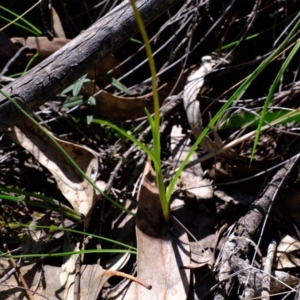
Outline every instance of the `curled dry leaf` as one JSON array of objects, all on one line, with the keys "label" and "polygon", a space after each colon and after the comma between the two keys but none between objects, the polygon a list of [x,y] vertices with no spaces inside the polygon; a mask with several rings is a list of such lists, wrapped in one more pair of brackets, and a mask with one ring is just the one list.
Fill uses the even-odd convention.
[{"label": "curled dry leaf", "polygon": [[[4,32],[5,31],[0,31],[0,68],[4,75],[6,74],[5,69],[4,69],[7,64],[8,61],[20,50],[21,46],[16,44],[12,42],[9,38]],[[11,66],[10,64],[10,70],[12,67],[12,70],[19,69],[24,69],[25,65],[23,61],[24,59],[22,54],[19,55],[13,59]]]},{"label": "curled dry leaf", "polygon": [[66,36],[62,25],[60,18],[55,9],[51,4],[51,13],[53,21],[53,28],[54,34],[56,38],[64,38],[65,40]]},{"label": "curled dry leaf", "polygon": [[145,108],[152,113],[153,109],[152,93],[143,96],[133,97],[129,97],[119,96],[112,94],[100,89],[95,83],[91,82],[86,82],[82,88],[82,93],[88,96],[92,95],[96,93],[101,92],[95,97],[96,101],[95,115],[96,114],[110,121],[122,121],[139,118],[145,116]]},{"label": "curled dry leaf", "polygon": [[[56,279],[58,279],[61,271],[60,267],[56,267],[48,265],[44,265],[42,270],[41,268],[41,264],[30,264],[21,268],[20,271],[28,285],[29,289],[35,292],[34,296],[34,300],[42,300],[49,299],[47,300],[63,299],[63,290],[60,286],[60,281]],[[15,299],[24,300],[28,300],[28,299],[24,292],[24,289],[19,283],[15,276],[7,276],[6,280],[2,281],[0,288],[0,300]],[[2,258],[0,261],[1,272],[0,273],[1,278],[5,278],[10,269],[11,269],[6,259]],[[47,284],[43,286],[41,279],[41,271],[43,271],[43,275]]]},{"label": "curled dry leaf", "polygon": [[[183,189],[189,193],[194,194],[197,199],[212,199],[213,195],[213,189],[212,184],[210,180],[204,178],[204,173],[200,164],[198,164],[186,170],[181,173],[180,180],[176,187],[179,189]],[[191,148],[189,140],[186,135],[182,134],[180,126],[173,126],[171,133],[172,164],[174,168],[178,168],[182,163],[188,154]],[[198,158],[196,153],[193,153],[190,159],[192,161]]]},{"label": "curled dry leaf", "polygon": [[[74,295],[74,284],[76,273],[76,265],[79,258],[79,254],[75,254],[70,256],[65,256],[64,259],[65,263],[61,265],[61,272],[59,277],[61,286],[64,291],[64,295],[63,299],[66,300],[72,300]],[[65,243],[64,247],[64,251],[80,251],[79,244],[78,242],[75,246],[73,243],[69,244]]]},{"label": "curled dry leaf", "polygon": [[276,259],[273,266],[277,269],[282,269],[299,267],[300,265],[300,259],[299,254],[300,246],[300,242],[288,235],[287,235],[282,238],[282,239],[279,244],[276,251]]},{"label": "curled dry leaf", "polygon": [[63,38],[55,38],[51,41],[46,37],[29,37],[25,38],[21,37],[14,37],[16,38],[11,38],[12,43],[20,44],[23,46],[27,46],[29,50],[34,50],[39,53],[39,59],[41,60],[51,55],[56,51],[68,43],[70,40]]},{"label": "curled dry leaf", "polygon": [[[20,271],[21,271],[25,280],[29,286],[30,290],[35,291],[34,298],[36,300],[46,300],[44,299],[52,300],[61,299],[65,300],[70,299],[74,299],[74,281],[70,280],[70,285],[68,286],[61,285],[61,281],[57,279],[62,275],[62,268],[48,265],[43,266],[38,263],[22,267]],[[95,300],[99,299],[99,295],[104,285],[110,277],[117,275],[112,272],[108,272],[99,265],[95,264],[95,265],[81,265],[80,282],[80,299],[87,300]],[[14,276],[8,276],[4,282],[0,286],[0,300],[12,298],[13,299],[26,300],[28,299],[24,293],[24,288],[19,285],[19,283]],[[0,259],[0,264],[1,270],[0,274],[1,278],[5,277],[10,268],[8,262],[4,259]],[[41,272],[42,270],[44,280],[41,280]],[[48,284],[43,284],[44,281]]]},{"label": "curled dry leaf", "polygon": [[[58,187],[66,198],[72,205],[75,210],[85,215],[93,204],[94,196],[93,187],[73,169],[60,152],[52,143],[48,137],[29,121],[24,118],[24,121],[17,126],[10,128],[7,133],[8,137],[30,152],[41,164],[51,172],[57,183]],[[94,152],[86,147],[62,140],[54,137],[60,145],[92,180],[95,180],[98,172],[98,160]]]},{"label": "curled dry leaf", "polygon": [[136,286],[136,299],[164,299],[181,300],[187,298],[190,282],[190,271],[182,268],[182,266],[190,264],[190,252],[188,238],[186,233],[181,228],[166,224],[163,217],[156,185],[154,172],[149,161],[148,161],[145,168],[144,174],[138,195],[138,209],[136,217],[136,228],[138,255],[137,258],[137,271],[139,279],[145,281],[152,286],[152,290],[148,290],[140,286]]},{"label": "curled dry leaf", "polygon": [[[184,88],[183,95],[183,100],[184,108],[186,112],[189,125],[194,136],[197,139],[202,132],[205,126],[203,125],[200,104],[200,102],[197,97],[200,92],[205,80],[205,76],[211,72],[215,66],[222,61],[211,56],[204,56],[201,60],[202,62],[200,68],[194,72],[188,77],[187,82]],[[218,148],[222,147],[222,142],[219,137],[215,133],[215,142],[211,141],[209,137],[205,136],[202,141],[201,144],[204,149],[211,152]]]},{"label": "curled dry leaf", "polygon": [[[141,96],[120,96],[109,93],[99,88],[97,80],[95,80],[96,84],[93,82],[86,82],[83,86],[81,92],[88,97],[97,93],[97,96],[95,96],[96,102],[95,114],[108,120],[113,122],[117,122],[135,119],[146,116],[145,111],[145,107],[151,114],[153,111],[153,93],[151,92]],[[178,92],[182,89],[178,84],[178,77],[174,77],[171,81],[162,85],[158,88],[159,99],[161,103],[168,97],[173,89]],[[188,69],[183,72],[183,78],[186,78],[188,73],[191,71]],[[88,77],[92,79],[95,76],[93,72],[90,72]],[[98,66],[95,72],[99,74]],[[116,77],[113,73],[109,74]]]}]

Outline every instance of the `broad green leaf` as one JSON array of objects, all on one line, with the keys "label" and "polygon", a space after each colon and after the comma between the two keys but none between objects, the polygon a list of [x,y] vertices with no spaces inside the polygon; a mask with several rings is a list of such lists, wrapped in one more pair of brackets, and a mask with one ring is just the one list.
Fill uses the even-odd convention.
[{"label": "broad green leaf", "polygon": [[[76,82],[65,89],[59,94],[61,95],[65,95],[71,92],[74,93],[75,85],[77,84],[77,80]],[[91,80],[87,78],[84,78],[84,81],[83,82],[81,85],[86,82],[88,82]],[[83,78],[78,79],[80,80]],[[85,77],[85,76],[87,75],[83,76]]]},{"label": "broad green leaf", "polygon": [[94,97],[90,96],[87,102],[88,107],[87,116],[87,123],[88,125],[93,121],[95,108],[96,104],[96,99]]},{"label": "broad green leaf", "polygon": [[77,96],[79,93],[81,89],[83,84],[86,82],[91,81],[88,79],[86,79],[87,74],[81,77],[81,78],[77,80],[73,86],[72,92],[73,96]]},{"label": "broad green leaf", "polygon": [[62,105],[63,108],[71,108],[82,104],[84,100],[83,101],[83,96],[79,95],[81,96],[77,96],[71,97],[65,101]]}]

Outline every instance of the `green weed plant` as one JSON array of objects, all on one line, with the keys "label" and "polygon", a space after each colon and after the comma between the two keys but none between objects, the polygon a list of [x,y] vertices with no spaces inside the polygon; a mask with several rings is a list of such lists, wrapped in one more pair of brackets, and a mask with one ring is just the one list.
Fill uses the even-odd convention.
[{"label": "green weed plant", "polygon": [[[152,79],[152,84],[154,108],[154,115],[153,117],[146,111],[147,118],[152,130],[153,144],[152,149],[121,128],[105,120],[95,119],[92,122],[108,126],[121,134],[134,143],[150,157],[153,163],[156,175],[156,179],[163,215],[166,222],[170,222],[170,202],[177,180],[192,156],[203,139],[235,100],[241,97],[245,91],[253,81],[271,62],[276,56],[282,52],[300,26],[300,20],[296,23],[282,43],[253,71],[237,89],[217,113],[213,117],[191,148],[185,159],[176,172],[170,182],[168,188],[165,187],[162,169],[160,135],[160,110],[158,93],[157,88],[157,74],[150,44],[143,21],[135,4],[135,0],[130,0],[143,40],[149,63]],[[299,50],[300,44],[299,39],[289,55],[287,59],[283,64],[272,85],[262,112],[257,130],[253,133],[256,135],[252,153],[253,157],[261,131],[271,126],[286,122],[290,119],[297,118],[300,114],[300,108],[295,109],[265,125],[265,120],[266,112],[279,80],[297,51]],[[12,102],[22,113],[27,118],[45,134],[60,151],[65,158],[75,170],[93,186],[101,195],[115,206],[132,215],[132,213],[100,190],[94,183],[80,168],[56,141],[48,132],[25,111],[18,104],[15,100],[1,90],[1,94]],[[75,252],[70,253],[75,255]]]},{"label": "green weed plant", "polygon": [[[144,26],[143,21],[137,8],[134,0],[130,0],[141,35],[145,46],[152,78],[152,84],[154,108],[154,118],[146,111],[147,117],[152,130],[153,144],[153,150],[122,129],[115,125],[105,120],[94,120],[94,122],[111,127],[139,146],[151,159],[153,163],[156,175],[156,181],[159,193],[160,201],[165,221],[169,223],[170,217],[170,202],[176,183],[185,167],[203,139],[236,99],[240,98],[253,81],[271,62],[286,46],[300,26],[300,20],[298,21],[284,40],[246,79],[215,115],[207,126],[200,135],[191,148],[188,154],[174,175],[167,189],[164,184],[162,171],[160,137],[160,122],[159,101],[157,87],[157,78],[155,65],[148,36]],[[265,119],[267,109],[276,87],[283,73],[289,64],[292,58],[299,49],[299,41],[298,41],[277,75],[271,88],[261,114],[252,151],[251,160],[253,159],[261,131],[264,129]],[[299,114],[297,109],[273,121],[270,125],[278,124],[278,122],[286,122],[287,119]]]},{"label": "green weed plant", "polygon": [[42,34],[41,30],[38,29],[38,28],[25,18],[21,16],[13,11],[1,5],[0,6],[0,12],[1,10],[3,11],[14,17],[16,17],[16,19],[11,19],[6,17],[1,14],[0,13],[0,18],[18,27],[23,29],[32,34],[36,36],[41,36]]}]

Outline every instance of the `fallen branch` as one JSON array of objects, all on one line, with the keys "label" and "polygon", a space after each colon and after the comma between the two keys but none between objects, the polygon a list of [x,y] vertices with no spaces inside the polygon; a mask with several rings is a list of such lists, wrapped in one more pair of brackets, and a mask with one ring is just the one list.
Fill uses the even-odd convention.
[{"label": "fallen branch", "polygon": [[[6,86],[3,90],[4,93],[15,98],[22,107],[29,112],[37,108],[42,104],[51,99],[61,91],[73,83],[79,78],[85,74],[104,57],[113,52],[129,39],[136,34],[138,30],[132,8],[126,0],[99,20],[89,28],[66,45],[32,69],[23,76]],[[149,24],[160,15],[180,0],[139,0],[137,6],[145,24]],[[20,121],[21,114],[16,107],[7,99],[2,95],[0,95],[0,132],[6,128]]]}]

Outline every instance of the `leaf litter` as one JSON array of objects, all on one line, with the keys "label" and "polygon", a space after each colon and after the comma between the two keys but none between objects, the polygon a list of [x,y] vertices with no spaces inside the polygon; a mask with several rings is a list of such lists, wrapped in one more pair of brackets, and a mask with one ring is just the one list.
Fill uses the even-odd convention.
[{"label": "leaf litter", "polygon": [[[1,300],[10,297],[25,299],[26,285],[35,299],[71,299],[80,294],[82,299],[223,299],[230,294],[242,298],[258,296],[284,292],[294,297],[299,281],[299,184],[296,158],[288,151],[298,144],[286,133],[299,130],[296,123],[269,128],[261,137],[252,165],[248,165],[253,139],[249,139],[231,150],[228,156],[216,156],[183,172],[174,192],[172,203],[172,222],[165,225],[160,207],[153,171],[144,154],[134,146],[128,153],[129,143],[107,128],[88,126],[80,120],[86,120],[89,96],[97,100],[94,110],[87,113],[91,119],[97,115],[115,121],[133,134],[140,134],[143,142],[151,144],[151,140],[143,124],[144,108],[152,109],[151,91],[147,85],[146,70],[139,66],[141,62],[140,51],[128,44],[94,68],[89,74],[89,81],[77,92],[83,97],[77,110],[61,105],[70,96],[64,95],[42,106],[36,117],[43,121],[56,138],[87,174],[114,198],[137,215],[128,215],[113,207],[93,191],[86,182],[73,171],[46,139],[29,124],[18,124],[7,132],[1,142],[1,184],[16,186],[26,190],[35,181],[33,191],[51,195],[55,191],[61,193],[60,201],[86,216],[83,227],[54,212],[26,206],[21,200],[14,205],[2,199],[1,241],[6,241],[9,253],[23,253],[25,258],[16,260],[17,268],[12,266],[1,256]],[[181,104],[185,84],[202,55],[211,56],[211,41],[207,44],[204,37],[196,48],[200,49],[197,60],[190,54],[187,68],[173,67],[169,73],[165,71],[175,59],[183,59],[179,53],[187,53],[185,37],[180,45],[170,39],[170,49],[164,48],[166,61],[156,59],[160,69],[159,81],[163,121],[162,127],[163,161],[166,185],[172,173],[183,160],[195,138],[190,136],[189,120]],[[212,73],[201,79],[201,87],[193,97],[201,101],[201,125],[207,124],[219,106],[229,98],[227,91],[251,72],[265,50],[257,51],[261,44],[247,38],[247,48],[242,38],[236,50],[247,65],[243,67],[241,60],[222,66],[216,66]],[[245,111],[254,115],[259,113],[273,77],[274,71],[265,74],[258,88],[248,90],[225,115],[221,123],[231,122],[231,114],[241,119]],[[242,7],[238,3],[228,7],[227,12],[234,22],[226,22],[213,34],[220,39],[213,47],[218,48],[231,35],[235,22],[250,35],[257,26],[250,1]],[[201,12],[191,21],[174,15],[173,25],[186,26],[179,20],[186,20],[190,26],[184,30],[186,39],[199,34],[195,21],[200,17],[209,37],[212,19],[223,22],[217,2],[210,1],[206,6],[193,7],[192,2],[183,3],[182,8]],[[298,65],[292,64],[282,79],[282,85],[273,98],[271,110],[297,108],[298,84]],[[136,255],[122,248],[125,253],[113,253],[120,248],[111,242],[79,236],[73,233],[53,235],[50,229],[35,229],[36,224],[57,225],[66,228],[76,228],[85,232],[109,237],[137,249]],[[276,28],[275,15],[283,19],[287,15],[298,10],[297,3],[290,0],[253,10]],[[111,249],[112,253],[72,255],[65,259],[49,258],[36,262],[26,258],[27,253],[54,253],[63,249]],[[52,43],[45,38],[26,38],[28,40],[12,39],[30,47],[29,60],[40,45],[42,59],[69,41],[55,38]],[[232,141],[248,130],[246,125],[240,130],[219,130],[217,125],[207,137],[215,145]],[[275,167],[282,171],[281,183],[270,181],[266,172],[273,173]],[[284,172],[283,160],[292,158],[294,162],[290,168],[292,172]],[[275,238],[277,246],[271,262],[268,253]],[[190,160],[195,160],[206,152],[200,147]],[[253,28],[244,23],[250,15],[254,18]],[[28,225],[27,231],[16,227],[20,222]],[[267,212],[262,221],[256,217],[262,210]],[[278,58],[272,65],[276,70],[281,62]],[[57,279],[62,275],[69,278],[62,283]],[[131,279],[140,280],[144,286],[135,283]],[[140,67],[144,77],[136,75]],[[267,182],[274,184],[274,189],[268,188]],[[19,282],[21,274],[27,285]],[[155,40],[159,48],[163,39]],[[39,186],[42,176],[47,180]],[[271,195],[265,195],[264,190],[271,191]],[[248,14],[243,15],[242,11],[249,9]],[[113,278],[120,275],[124,276],[119,280]],[[129,280],[123,273],[133,276]],[[6,41],[7,49],[13,46]],[[20,146],[13,145],[8,137]],[[16,68],[21,60],[15,60]],[[130,72],[136,77],[130,80]],[[169,28],[166,23],[162,31]],[[36,178],[28,174],[39,174]],[[270,197],[271,202],[266,201],[266,196]]]}]

